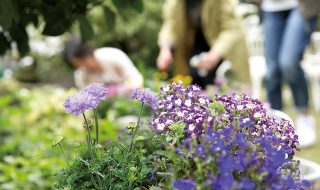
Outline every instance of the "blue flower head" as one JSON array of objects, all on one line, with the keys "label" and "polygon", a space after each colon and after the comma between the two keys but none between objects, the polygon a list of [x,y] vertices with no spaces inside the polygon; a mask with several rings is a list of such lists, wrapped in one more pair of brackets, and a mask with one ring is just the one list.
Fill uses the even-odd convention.
[{"label": "blue flower head", "polygon": [[196,188],[196,183],[190,179],[182,179],[175,181],[173,184],[173,186],[174,190],[195,190]]},{"label": "blue flower head", "polygon": [[198,144],[195,149],[195,154],[196,156],[201,158],[205,158],[206,154],[206,150],[204,146],[205,145],[199,144]]}]

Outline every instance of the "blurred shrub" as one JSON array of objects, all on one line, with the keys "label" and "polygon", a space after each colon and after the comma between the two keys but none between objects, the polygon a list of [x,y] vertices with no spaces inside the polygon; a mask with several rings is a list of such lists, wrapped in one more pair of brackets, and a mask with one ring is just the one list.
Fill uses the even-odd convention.
[{"label": "blurred shrub", "polygon": [[[66,166],[63,156],[58,148],[52,148],[52,139],[56,136],[69,136],[63,141],[65,148],[73,152],[66,152],[72,162],[75,155],[82,150],[85,140],[83,133],[82,121],[70,114],[65,113],[63,106],[66,97],[74,94],[74,89],[66,90],[60,87],[49,85],[42,86],[26,84],[23,86],[19,83],[9,80],[1,79],[0,84],[0,162],[0,190],[45,190],[50,189],[57,180],[56,175],[58,171]],[[109,140],[116,141],[120,128],[119,124],[114,123],[118,118],[127,114],[132,114],[133,110],[137,110],[138,103],[130,104],[128,98],[108,98],[105,103],[107,107],[99,107],[100,113],[107,117],[99,121],[100,126],[100,134],[101,144],[107,143]],[[148,113],[146,109],[145,116]],[[108,109],[112,106],[113,109]]]},{"label": "blurred shrub", "polygon": [[[106,17],[103,7],[97,7],[91,11],[88,16],[93,26],[96,35],[92,37],[94,42],[98,47],[105,46],[112,46],[117,47],[128,53],[130,58],[133,60],[136,65],[143,67],[147,65],[154,67],[156,58],[158,53],[157,38],[162,22],[162,5],[165,0],[143,0],[144,7],[142,13],[135,12],[128,9],[119,9],[114,20],[110,22],[110,17]],[[114,27],[110,27],[108,23],[113,22],[115,23]]]},{"label": "blurred shrub", "polygon": [[[26,190],[43,189],[50,189],[55,180],[54,174],[61,168],[65,166],[63,159],[58,151],[51,149],[51,142],[54,135],[65,133],[72,135],[72,141],[80,141],[83,139],[80,136],[82,129],[77,127],[79,123],[76,119],[65,114],[62,106],[62,102],[71,91],[65,91],[61,88],[55,87],[43,87],[32,90],[25,88],[14,82],[1,80],[0,83],[1,88],[0,93],[0,109],[2,110],[0,114],[0,142],[1,146],[0,153],[0,189],[7,190],[13,190],[22,189]],[[69,148],[76,149],[72,146],[72,142],[68,139],[66,143]]]},{"label": "blurred shrub", "polygon": [[57,36],[62,34],[69,30],[73,23],[79,23],[79,28],[82,38],[85,40],[91,39],[94,34],[93,28],[86,15],[95,7],[102,6],[105,12],[110,21],[114,19],[117,10],[121,11],[129,12],[133,11],[140,12],[143,10],[143,4],[142,0],[82,0],[66,1],[44,0],[1,0],[0,3],[0,54],[4,54],[7,50],[11,49],[11,43],[14,42],[17,44],[17,48],[21,55],[25,55],[30,49],[28,41],[29,41],[29,36],[26,29],[29,24],[33,24],[36,28],[40,28],[42,30],[42,34],[50,36]]}]

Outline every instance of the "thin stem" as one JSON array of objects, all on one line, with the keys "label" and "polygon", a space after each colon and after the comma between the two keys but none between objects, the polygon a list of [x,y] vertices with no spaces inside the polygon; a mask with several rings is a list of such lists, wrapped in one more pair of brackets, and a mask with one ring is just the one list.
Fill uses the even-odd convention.
[{"label": "thin stem", "polygon": [[58,143],[60,148],[61,148],[62,151],[66,161],[67,165],[70,166],[69,161],[66,154],[64,149],[62,145],[60,144],[62,143]]},{"label": "thin stem", "polygon": [[98,180],[98,185],[100,189],[102,189],[102,185],[100,177],[97,173],[96,175]]},{"label": "thin stem", "polygon": [[99,133],[98,122],[97,113],[97,109],[94,109],[94,116],[95,120],[96,134],[96,143],[97,145],[99,141],[98,140]]},{"label": "thin stem", "polygon": [[[89,146],[89,141],[88,134],[86,134],[86,141],[88,146]],[[89,148],[90,147],[88,147],[88,148]]]},{"label": "thin stem", "polygon": [[91,152],[92,149],[92,143],[91,136],[90,127],[88,123],[87,119],[84,113],[83,112],[83,116],[87,127],[86,127],[88,135],[88,147]]},{"label": "thin stem", "polygon": [[131,152],[133,144],[134,139],[138,130],[139,125],[141,117],[142,111],[143,111],[144,103],[142,103],[139,115],[137,124],[134,132],[132,138],[129,150],[129,152]]},{"label": "thin stem", "polygon": [[91,179],[96,189],[98,189],[98,186],[96,182],[92,173],[91,174]]}]

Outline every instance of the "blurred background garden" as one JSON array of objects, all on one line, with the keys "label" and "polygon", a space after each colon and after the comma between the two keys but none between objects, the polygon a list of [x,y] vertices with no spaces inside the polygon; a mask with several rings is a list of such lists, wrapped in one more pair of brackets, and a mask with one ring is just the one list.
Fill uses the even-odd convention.
[{"label": "blurred background garden", "polygon": [[[67,152],[71,158],[79,152],[79,144],[84,142],[81,119],[65,112],[63,106],[65,99],[76,91],[73,73],[63,56],[64,44],[73,34],[78,34],[83,41],[88,41],[96,47],[117,47],[127,54],[144,78],[143,86],[158,92],[160,87],[168,82],[181,80],[186,84],[190,84],[192,80],[190,76],[175,75],[170,72],[159,72],[156,66],[157,57],[159,53],[158,40],[158,34],[162,24],[162,6],[165,0],[83,0],[67,1],[45,0],[0,0],[0,190],[19,190],[50,189],[56,181],[56,173],[66,166],[63,156],[57,147],[52,147],[52,139],[59,135],[67,137],[63,142],[66,148],[73,151]],[[236,11],[243,21],[249,51],[252,86],[248,87],[228,82],[206,89],[211,95],[215,92],[220,94],[234,92],[240,93],[249,92],[262,101],[266,103],[264,75],[265,65],[261,62],[263,38],[258,8],[254,5],[245,3],[238,3]],[[103,106],[99,107],[101,138],[104,144],[111,140],[116,142],[119,131],[127,124],[128,118],[140,108],[125,97],[115,97],[107,99]],[[312,113],[316,119],[317,136],[320,138],[320,23],[312,37],[311,43],[304,55],[303,67],[307,76],[310,94]],[[320,164],[320,139],[315,145],[302,149],[297,155]],[[291,93],[286,87],[284,93],[286,107],[284,111],[294,120],[297,114],[292,110]],[[228,64],[221,72],[221,76],[228,75]],[[147,111],[143,116],[149,116]],[[319,188],[316,182],[315,189]]]}]

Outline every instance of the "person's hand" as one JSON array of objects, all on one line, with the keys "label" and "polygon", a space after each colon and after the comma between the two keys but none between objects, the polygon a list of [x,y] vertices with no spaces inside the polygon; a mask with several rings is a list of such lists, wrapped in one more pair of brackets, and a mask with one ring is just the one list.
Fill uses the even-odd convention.
[{"label": "person's hand", "polygon": [[213,68],[217,65],[218,65],[218,64],[222,58],[218,53],[211,51],[209,52],[202,57],[201,58],[200,62],[197,66],[198,70],[199,69],[209,70]]},{"label": "person's hand", "polygon": [[167,70],[173,59],[173,56],[171,51],[170,48],[166,47],[162,47],[158,56],[157,61],[157,66],[159,70]]}]

